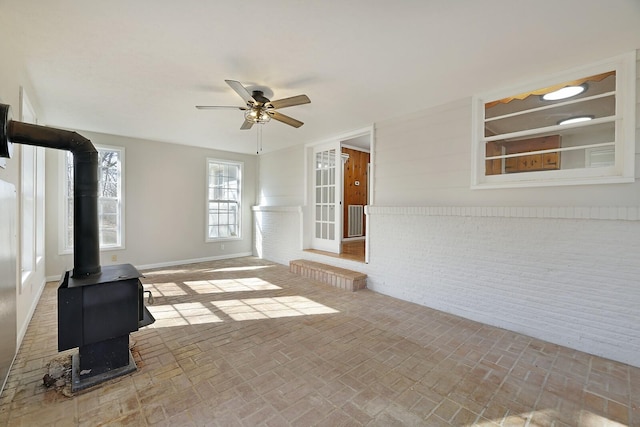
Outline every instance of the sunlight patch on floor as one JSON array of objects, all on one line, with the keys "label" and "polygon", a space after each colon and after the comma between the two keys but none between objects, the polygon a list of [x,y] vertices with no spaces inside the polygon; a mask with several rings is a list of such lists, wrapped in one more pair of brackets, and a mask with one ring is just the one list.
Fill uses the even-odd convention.
[{"label": "sunlight patch on floor", "polygon": [[250,266],[234,267],[230,267],[208,270],[211,272],[228,272],[247,271],[263,269],[267,268],[271,268],[274,266],[270,265],[264,265],[262,266]]},{"label": "sunlight patch on floor", "polygon": [[216,309],[235,321],[266,319],[324,314],[339,313],[334,309],[301,296],[286,296],[284,297],[239,299],[212,301],[208,303],[194,302],[159,305],[159,304],[147,306],[156,320],[154,327],[170,327],[224,322],[225,320],[215,313]]},{"label": "sunlight patch on floor", "polygon": [[215,293],[238,292],[272,290],[278,290],[282,288],[260,278],[254,277],[252,278],[226,279],[214,280],[184,281],[185,285],[189,286],[193,291],[199,294]]},{"label": "sunlight patch on floor", "polygon": [[196,302],[190,303],[180,303],[169,305],[161,305],[147,306],[156,320],[154,327],[164,327],[181,326],[223,322],[223,320],[212,312],[212,310],[201,303]]},{"label": "sunlight patch on floor", "polygon": [[301,296],[292,296],[290,297],[256,298],[219,301],[214,301],[213,305],[222,311],[231,318],[238,321],[249,320],[288,317],[321,314],[337,313],[339,311]]},{"label": "sunlight patch on floor", "polygon": [[185,273],[191,270],[183,269],[167,269],[165,270],[161,270],[146,272],[144,272],[144,277],[151,277],[160,275],[179,274]]},{"label": "sunlight patch on floor", "polygon": [[163,296],[167,297],[178,296],[184,296],[188,293],[183,289],[176,283],[170,283],[163,283],[145,284],[146,290],[152,290],[152,294],[155,296]]},{"label": "sunlight patch on floor", "polygon": [[604,417],[593,413],[589,411],[581,410],[579,419],[580,421],[580,426],[585,427],[626,427],[626,425],[608,419]]},{"label": "sunlight patch on floor", "polygon": [[[552,409],[546,409],[522,414],[514,415],[490,421],[476,423],[467,425],[466,427],[494,427],[497,425],[526,425],[531,426],[554,425],[554,420],[562,418],[560,413],[556,410]],[[574,413],[573,419],[577,422],[580,427],[626,427],[626,425],[608,419],[604,417],[585,410],[582,410]]]}]

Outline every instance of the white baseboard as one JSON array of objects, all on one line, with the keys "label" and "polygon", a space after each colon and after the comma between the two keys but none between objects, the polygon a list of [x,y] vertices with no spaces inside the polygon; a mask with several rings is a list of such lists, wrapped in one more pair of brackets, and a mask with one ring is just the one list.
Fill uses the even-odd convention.
[{"label": "white baseboard", "polygon": [[21,345],[36,308],[41,296],[45,286],[49,278],[45,278],[45,279],[39,286],[37,292],[37,296],[33,300],[28,312],[26,320],[20,327],[18,331],[17,342],[17,349],[19,349]]},{"label": "white baseboard", "polygon": [[[134,265],[138,270],[142,270],[174,266],[178,265],[191,264],[202,262],[213,261],[227,259],[238,258],[242,257],[253,256],[253,252],[242,252],[244,253],[229,254],[220,256],[206,257],[194,259],[181,260],[171,261],[159,263],[140,265]],[[63,276],[48,276],[46,279],[47,282],[60,281]]]},{"label": "white baseboard", "polygon": [[174,266],[178,265],[191,264],[203,262],[220,260],[227,259],[238,258],[242,257],[253,256],[252,252],[246,252],[244,253],[229,254],[220,256],[207,257],[194,259],[181,260],[158,263],[142,265],[136,265],[136,269],[142,270]]}]

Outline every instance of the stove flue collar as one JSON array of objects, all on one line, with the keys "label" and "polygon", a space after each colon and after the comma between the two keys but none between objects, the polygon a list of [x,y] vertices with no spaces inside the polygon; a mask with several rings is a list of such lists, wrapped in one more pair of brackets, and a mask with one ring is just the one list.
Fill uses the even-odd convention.
[{"label": "stove flue collar", "polygon": [[11,120],[11,114],[10,105],[0,104],[0,157],[7,158],[11,158],[13,151],[13,144],[10,140],[9,135],[9,124]]}]

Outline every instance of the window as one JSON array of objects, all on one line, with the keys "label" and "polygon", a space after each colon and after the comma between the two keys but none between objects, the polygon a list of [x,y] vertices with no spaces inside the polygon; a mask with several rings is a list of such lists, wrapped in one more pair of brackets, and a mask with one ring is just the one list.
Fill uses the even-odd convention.
[{"label": "window", "polygon": [[241,199],[241,188],[243,164],[236,162],[207,159],[207,231],[206,240],[211,241],[225,239],[240,239]]},{"label": "window", "polygon": [[36,188],[35,183],[37,170],[35,165],[36,147],[24,145],[22,146],[21,161],[22,165],[21,182],[22,191],[21,200],[21,223],[22,227],[21,236],[21,266],[23,282],[27,279],[28,275],[35,269],[35,227],[36,213],[35,196]]},{"label": "window", "polygon": [[35,202],[36,206],[36,263],[43,259],[45,254],[45,170],[45,147],[36,147],[36,198]]},{"label": "window", "polygon": [[474,97],[473,160],[472,188],[477,188],[634,182],[635,134],[635,74],[636,56],[634,52],[616,58],[513,89],[494,92]]},{"label": "window", "polygon": [[[124,199],[123,194],[124,148],[118,147],[96,146],[98,153],[98,213],[100,249],[120,249],[124,247],[123,240],[124,231],[123,216],[123,205]],[[65,199],[62,230],[63,234],[61,253],[72,253],[73,246],[73,153],[64,150],[63,155],[63,178],[64,184],[63,193]]]},{"label": "window", "polygon": [[[44,242],[42,237],[44,233],[43,211],[44,207],[44,164],[41,158],[44,152],[44,148],[26,145],[21,145],[21,152],[21,234],[21,249],[20,266],[22,277],[20,290],[28,283],[31,274],[36,270],[38,262],[44,254]],[[21,121],[28,123],[37,124],[37,118],[26,91],[21,87],[20,94],[20,113]]]}]

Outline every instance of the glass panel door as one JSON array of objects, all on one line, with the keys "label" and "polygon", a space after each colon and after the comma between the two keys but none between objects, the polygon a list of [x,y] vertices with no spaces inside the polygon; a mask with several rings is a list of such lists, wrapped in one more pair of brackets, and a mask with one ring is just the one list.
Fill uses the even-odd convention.
[{"label": "glass panel door", "polygon": [[323,145],[314,149],[314,232],[312,245],[316,249],[340,253],[340,249],[342,220],[340,212],[340,194],[341,172],[339,156],[340,152],[338,143],[327,145]]}]

